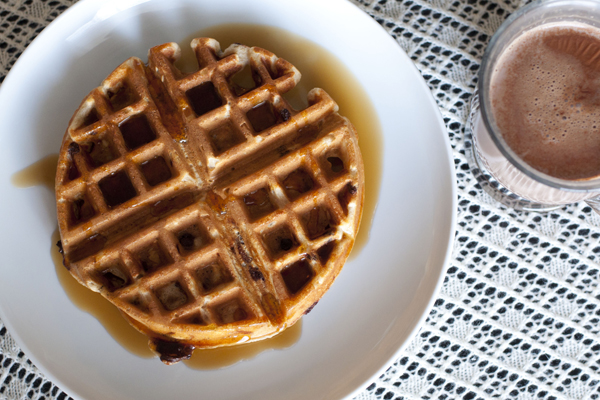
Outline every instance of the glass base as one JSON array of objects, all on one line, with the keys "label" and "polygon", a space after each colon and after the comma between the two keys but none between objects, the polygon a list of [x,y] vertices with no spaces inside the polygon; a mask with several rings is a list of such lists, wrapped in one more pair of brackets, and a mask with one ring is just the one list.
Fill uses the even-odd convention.
[{"label": "glass base", "polygon": [[479,104],[477,91],[474,92],[471,103],[471,108],[468,121],[466,125],[464,138],[465,152],[471,172],[483,190],[491,196],[492,198],[506,206],[521,211],[532,211],[543,212],[561,208],[564,205],[554,205],[538,203],[524,198],[510,191],[491,175],[480,158],[474,147],[473,138],[473,123],[475,114],[479,112]]}]

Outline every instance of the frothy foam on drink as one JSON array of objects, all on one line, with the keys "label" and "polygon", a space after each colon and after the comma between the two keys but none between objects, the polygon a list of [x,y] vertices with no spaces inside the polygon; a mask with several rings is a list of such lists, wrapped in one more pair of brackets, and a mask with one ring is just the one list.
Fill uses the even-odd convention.
[{"label": "frothy foam on drink", "polygon": [[555,177],[572,180],[593,178],[600,175],[600,29],[581,24],[567,25],[545,25],[528,31],[515,40],[501,56],[492,75],[490,91],[492,111],[502,135],[511,149],[533,168]]}]

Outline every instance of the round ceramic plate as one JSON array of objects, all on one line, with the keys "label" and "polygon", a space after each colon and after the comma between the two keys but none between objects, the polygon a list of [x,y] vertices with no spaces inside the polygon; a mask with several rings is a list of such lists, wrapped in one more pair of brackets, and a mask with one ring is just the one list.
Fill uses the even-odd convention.
[{"label": "round ceramic plate", "polygon": [[[346,0],[217,0],[84,0],[69,9],[40,34],[16,63],[0,89],[0,186],[2,194],[0,245],[3,261],[0,265],[0,317],[23,350],[46,375],[73,397],[85,399],[190,399],[194,398],[235,399],[338,399],[356,394],[389,365],[425,319],[451,254],[456,206],[456,190],[451,152],[445,128],[435,102],[416,68],[395,42],[373,19]],[[145,60],[149,47],[171,41],[182,42],[208,26],[226,23],[250,23],[278,27],[309,40],[334,54],[360,83],[381,125],[383,144],[378,155],[380,185],[370,185],[378,206],[363,228],[369,230],[369,241],[345,266],[338,280],[303,322],[300,339],[289,348],[267,351],[223,369],[198,371],[182,363],[167,367],[154,358],[137,357],[118,344],[95,318],[72,303],[59,282],[49,251],[51,235],[57,227],[53,192],[44,187],[18,188],[11,183],[11,175],[51,153],[57,153],[68,121],[82,98],[127,57],[134,55]],[[370,140],[367,133],[360,131],[361,141]]]}]

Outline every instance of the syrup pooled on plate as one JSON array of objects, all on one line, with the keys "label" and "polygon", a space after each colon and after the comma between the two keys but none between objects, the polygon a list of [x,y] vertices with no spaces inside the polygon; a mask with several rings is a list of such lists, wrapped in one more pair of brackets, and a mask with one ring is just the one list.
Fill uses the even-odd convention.
[{"label": "syrup pooled on plate", "polygon": [[58,158],[58,154],[51,154],[34,163],[20,171],[13,174],[11,178],[11,183],[17,187],[24,188],[43,185],[54,192],[56,169]]}]

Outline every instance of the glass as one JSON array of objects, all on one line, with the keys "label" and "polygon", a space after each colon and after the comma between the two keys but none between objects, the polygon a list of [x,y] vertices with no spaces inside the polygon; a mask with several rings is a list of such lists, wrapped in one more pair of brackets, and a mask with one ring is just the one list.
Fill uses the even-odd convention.
[{"label": "glass", "polygon": [[584,200],[595,210],[600,213],[600,176],[581,180],[570,180],[557,178],[538,171],[527,164],[509,147],[501,134],[491,111],[490,92],[490,83],[492,74],[501,54],[516,38],[533,28],[548,24],[565,23],[584,23],[600,30],[600,2],[596,0],[545,0],[532,3],[516,11],[505,21],[492,38],[483,58],[479,74],[478,86],[472,98],[469,118],[465,131],[466,154],[473,174],[482,188],[498,201],[509,207],[520,210],[546,211]]}]

